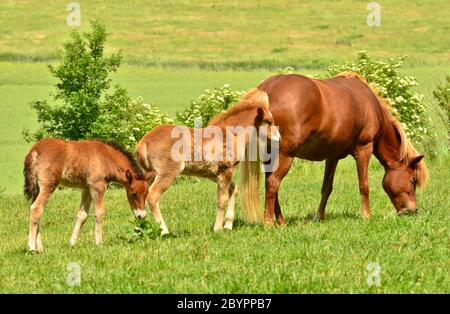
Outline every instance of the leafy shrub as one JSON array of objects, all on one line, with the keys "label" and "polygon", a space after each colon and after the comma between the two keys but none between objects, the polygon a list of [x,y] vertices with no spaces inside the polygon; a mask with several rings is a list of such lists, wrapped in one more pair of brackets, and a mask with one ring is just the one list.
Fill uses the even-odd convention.
[{"label": "leafy shrub", "polygon": [[54,102],[51,106],[47,100],[34,101],[31,106],[37,113],[37,119],[40,125],[39,129],[33,133],[28,130],[24,130],[23,135],[28,142],[39,140],[44,137],[53,137],[74,140],[96,137],[117,142],[130,149],[149,130],[159,124],[172,122],[167,115],[162,113],[153,106],[144,103],[141,98],[132,100],[124,89],[116,85],[112,94],[107,93],[110,88],[111,82],[110,74],[116,72],[120,65],[122,58],[120,53],[105,57],[103,53],[107,34],[103,25],[93,21],[91,24],[92,32],[80,34],[75,30],[72,32],[70,40],[64,44],[64,51],[62,55],[62,62],[56,67],[50,65],[49,70],[58,80],[53,98]]},{"label": "leafy shrub", "polygon": [[91,125],[91,129],[87,137],[92,138],[99,138],[120,143],[127,149],[132,150],[138,141],[150,130],[159,125],[167,123],[173,123],[173,120],[169,118],[167,114],[162,112],[153,105],[144,103],[143,98],[132,99],[128,96],[126,91],[122,88],[117,86],[114,94],[106,96],[100,107],[98,119]]},{"label": "leafy shrub", "polygon": [[64,51],[62,55],[62,62],[56,67],[49,65],[49,69],[52,75],[56,77],[58,81],[53,99],[57,104],[52,106],[46,100],[33,102],[31,106],[37,113],[37,117],[40,127],[34,134],[24,131],[25,138],[30,141],[37,140],[46,136],[77,140],[85,138],[91,129],[91,125],[98,119],[101,99],[109,88],[111,81],[109,74],[117,71],[122,58],[120,54],[114,54],[108,58],[103,56],[104,43],[107,37],[105,29],[100,23],[92,22],[92,32],[80,34],[75,30],[71,33],[71,39],[64,44]]},{"label": "leafy shrub", "polygon": [[443,84],[438,86],[436,90],[432,93],[437,101],[437,103],[442,112],[441,116],[444,122],[447,129],[448,135],[448,139],[450,139],[450,75],[446,75],[446,80]]},{"label": "leafy shrub", "polygon": [[406,57],[404,56],[397,58],[390,58],[386,61],[380,60],[374,60],[364,51],[359,51],[356,61],[349,62],[341,65],[333,65],[328,68],[329,75],[335,75],[341,72],[348,71],[355,72],[367,78],[368,82],[378,89],[382,97],[389,99],[395,115],[399,118],[402,123],[409,138],[414,142],[421,142],[429,133],[429,125],[430,121],[426,117],[425,107],[422,95],[412,90],[418,83],[414,77],[403,75],[398,71]]},{"label": "leafy shrub", "polygon": [[197,100],[191,102],[188,108],[181,113],[177,113],[177,122],[190,127],[195,127],[195,118],[202,118],[202,127],[206,126],[212,117],[224,111],[240,99],[243,92],[238,92],[231,89],[229,85],[226,84],[221,87],[210,90],[205,90],[204,94],[198,97]]}]

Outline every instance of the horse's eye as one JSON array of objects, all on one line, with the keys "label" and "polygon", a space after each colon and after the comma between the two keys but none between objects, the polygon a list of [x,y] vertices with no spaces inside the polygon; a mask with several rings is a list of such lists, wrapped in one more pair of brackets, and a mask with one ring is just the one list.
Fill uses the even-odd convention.
[{"label": "horse's eye", "polygon": [[418,180],[417,178],[413,178],[412,181],[413,184],[417,184]]}]

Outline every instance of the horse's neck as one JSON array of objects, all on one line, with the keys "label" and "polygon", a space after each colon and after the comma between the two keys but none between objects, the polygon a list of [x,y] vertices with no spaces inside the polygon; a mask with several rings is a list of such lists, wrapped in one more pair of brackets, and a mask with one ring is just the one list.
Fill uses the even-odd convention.
[{"label": "horse's neck", "polygon": [[212,125],[214,125],[224,128],[232,126],[241,126],[246,127],[254,124],[254,115],[251,114],[251,110],[254,108],[250,108],[247,110],[243,110],[233,115],[227,116],[222,119],[215,124]]},{"label": "horse's neck", "polygon": [[398,159],[400,155],[401,144],[397,136],[393,125],[391,121],[387,120],[384,128],[381,132],[381,136],[375,146],[374,153],[376,157],[384,167],[393,168],[398,164]]},{"label": "horse's neck", "polygon": [[114,169],[111,169],[110,177],[110,181],[113,181],[121,184],[126,187],[128,183],[128,181],[126,177],[126,170],[130,170],[134,177],[136,174],[132,164],[130,162],[127,157],[125,157],[122,153],[115,151],[114,150],[113,155],[116,165],[115,163]]}]

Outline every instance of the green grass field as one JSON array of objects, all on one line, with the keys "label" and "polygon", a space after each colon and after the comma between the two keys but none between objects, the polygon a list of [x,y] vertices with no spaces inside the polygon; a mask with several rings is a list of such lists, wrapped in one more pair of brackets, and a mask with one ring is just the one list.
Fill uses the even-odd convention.
[{"label": "green grass field", "polygon": [[[312,217],[319,203],[323,164],[298,161],[281,186],[280,198],[289,227],[268,229],[247,224],[241,220],[239,206],[235,231],[216,234],[212,231],[215,214],[215,184],[202,180],[181,180],[166,193],[161,203],[162,213],[173,235],[164,239],[156,235],[140,242],[132,240],[134,222],[123,190],[112,190],[107,193],[104,245],[95,247],[92,216],[86,223],[76,248],[69,248],[68,243],[79,202],[79,192],[68,189],[57,191],[44,212],[42,226],[45,252],[37,256],[26,252],[29,205],[21,194],[23,158],[30,145],[21,138],[23,128],[35,128],[37,124],[28,102],[47,97],[55,83],[42,60],[54,62],[53,53],[69,36],[70,29],[65,25],[67,1],[23,1],[1,1],[0,13],[0,31],[0,165],[0,293],[87,293],[91,292],[154,293],[315,293],[319,292],[370,293],[450,293],[450,225],[448,188],[450,175],[450,157],[442,154],[444,125],[439,119],[433,104],[432,91],[450,70],[448,1],[382,1],[382,27],[370,28],[365,24],[367,1],[262,1],[230,2],[208,1],[110,1],[100,5],[92,1],[80,1],[82,13],[82,29],[87,29],[90,18],[102,18],[111,34],[107,52],[122,50],[125,63],[114,77],[134,97],[140,96],[173,115],[184,108],[204,90],[228,83],[235,89],[247,90],[274,73],[277,68],[292,65],[302,74],[320,74],[329,64],[355,58],[357,50],[365,49],[375,57],[410,55],[403,72],[419,79],[418,91],[425,95],[434,132],[438,135],[439,158],[427,161],[431,176],[429,187],[418,195],[419,215],[398,218],[381,186],[382,169],[373,157],[370,170],[372,220],[365,221],[361,219],[355,164],[349,157],[339,164],[333,193],[327,207],[328,218],[323,222],[313,222]],[[73,288],[67,284],[68,266],[72,261],[81,265],[81,285]],[[381,266],[381,286],[369,287],[367,265],[375,261]]]}]

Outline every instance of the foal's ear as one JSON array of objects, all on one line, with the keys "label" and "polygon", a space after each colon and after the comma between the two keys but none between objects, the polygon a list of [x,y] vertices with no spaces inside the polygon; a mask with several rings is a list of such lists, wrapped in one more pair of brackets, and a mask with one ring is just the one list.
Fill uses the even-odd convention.
[{"label": "foal's ear", "polygon": [[125,175],[126,173],[126,177],[128,181],[128,183],[131,183],[132,182],[134,178],[133,179],[133,175],[129,169],[127,169]]},{"label": "foal's ear", "polygon": [[264,111],[262,107],[258,107],[257,110],[257,116],[255,118],[255,122],[259,124],[260,123],[262,123],[264,116]]},{"label": "foal's ear", "polygon": [[424,157],[424,155],[420,155],[415,157],[411,160],[409,167],[412,169],[417,169],[417,167],[419,163]]}]

